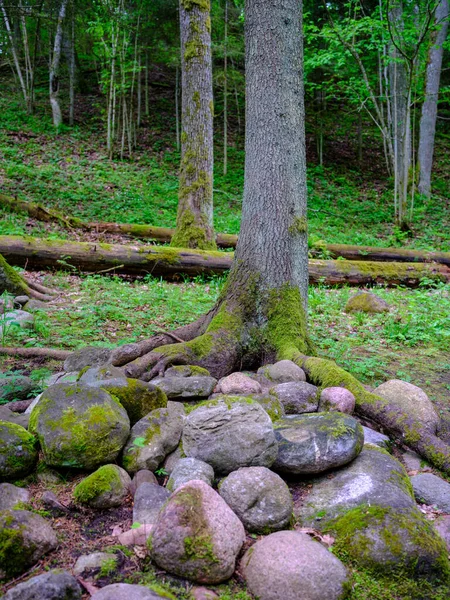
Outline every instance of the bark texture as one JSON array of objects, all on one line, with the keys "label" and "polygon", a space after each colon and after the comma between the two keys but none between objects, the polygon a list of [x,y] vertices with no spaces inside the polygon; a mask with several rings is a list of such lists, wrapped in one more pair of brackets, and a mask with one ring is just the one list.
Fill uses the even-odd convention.
[{"label": "bark texture", "polygon": [[181,65],[182,69],[182,106],[181,163],[179,185],[179,200],[176,229],[171,245],[177,247],[207,249],[216,249],[213,228],[213,109],[211,42],[210,0],[180,0]]},{"label": "bark texture", "polygon": [[63,24],[65,17],[68,1],[69,0],[62,0],[59,11],[54,43],[52,59],[50,67],[49,90],[50,103],[52,109],[53,123],[55,127],[59,127],[62,123],[62,115],[59,103],[59,70],[62,46],[63,28]]}]

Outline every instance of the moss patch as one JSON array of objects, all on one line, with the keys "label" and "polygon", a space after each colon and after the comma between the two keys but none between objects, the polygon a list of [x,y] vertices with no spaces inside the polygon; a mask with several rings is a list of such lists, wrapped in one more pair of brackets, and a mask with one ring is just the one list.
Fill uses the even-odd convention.
[{"label": "moss patch", "polygon": [[103,494],[111,491],[115,488],[121,486],[121,481],[117,469],[114,465],[106,465],[101,467],[96,471],[81,481],[75,488],[73,494],[74,500],[82,504],[88,504]]}]

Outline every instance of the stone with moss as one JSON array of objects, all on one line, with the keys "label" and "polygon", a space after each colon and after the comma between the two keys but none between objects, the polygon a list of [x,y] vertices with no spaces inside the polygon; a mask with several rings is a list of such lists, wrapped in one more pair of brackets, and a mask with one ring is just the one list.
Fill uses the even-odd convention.
[{"label": "stone with moss", "polygon": [[261,375],[270,381],[278,384],[290,382],[302,382],[306,381],[306,376],[303,370],[291,360],[284,359],[279,361],[276,363],[263,366],[258,369],[258,374]]},{"label": "stone with moss", "polygon": [[22,506],[28,503],[30,498],[29,492],[25,489],[14,485],[9,483],[0,483],[0,511],[4,510],[9,509],[17,508],[18,506]]},{"label": "stone with moss", "polygon": [[97,509],[104,509],[121,506],[129,494],[131,482],[131,478],[125,470],[116,465],[103,465],[93,473],[81,481],[75,488],[73,494],[74,500],[79,503]]},{"label": "stone with moss", "polygon": [[30,397],[33,391],[36,387],[36,385],[29,377],[12,372],[10,372],[0,378],[0,402],[4,403],[16,400],[26,399]]},{"label": "stone with moss", "polygon": [[167,369],[165,373],[165,377],[181,377],[204,376],[210,376],[210,372],[206,369],[202,367],[194,365],[175,365]]},{"label": "stone with moss", "polygon": [[91,367],[103,365],[109,362],[112,352],[109,348],[93,347],[85,347],[73,352],[64,362],[64,370],[67,372],[79,372],[86,367]]},{"label": "stone with moss", "polygon": [[159,377],[151,380],[151,384],[158,387],[166,394],[169,399],[202,399],[207,398],[212,394],[217,382],[214,377],[194,375],[189,377]]},{"label": "stone with moss", "polygon": [[174,600],[176,597],[169,593],[160,594],[159,591],[154,591],[148,587],[142,585],[138,585],[122,583],[117,583],[108,585],[97,591],[91,596],[91,600],[157,600],[166,599]]},{"label": "stone with moss", "polygon": [[283,406],[279,399],[275,396],[268,393],[264,394],[253,394],[252,398],[260,404],[269,415],[273,423],[274,423],[280,419],[285,415],[285,411]]},{"label": "stone with moss", "polygon": [[114,462],[127,440],[130,429],[130,422],[126,411],[118,401],[103,389],[97,389],[80,383],[72,384],[64,383],[51,386],[44,391],[40,400],[31,413],[29,427],[37,436],[41,445],[46,464],[56,467],[69,467],[81,469],[92,470],[101,465]]},{"label": "stone with moss", "polygon": [[125,380],[126,377],[120,368],[109,364],[92,367],[86,367],[81,370],[78,377],[78,381],[88,385],[92,385],[101,381],[115,379]]},{"label": "stone with moss", "polygon": [[34,513],[24,510],[5,510],[0,512],[0,580],[9,579],[22,574],[37,562],[42,556],[56,548],[58,544],[55,532],[43,517]]},{"label": "stone with moss", "polygon": [[383,299],[371,292],[360,292],[349,299],[344,309],[346,313],[357,312],[363,312],[371,314],[383,313],[384,312],[389,312],[390,309],[388,303]]},{"label": "stone with moss", "polygon": [[317,387],[304,381],[297,382],[287,382],[276,385],[269,390],[269,394],[279,399],[283,407],[286,414],[290,415],[317,412],[319,403],[319,391]]},{"label": "stone with moss", "polygon": [[169,402],[166,408],[162,408],[151,411],[147,416],[140,420],[132,427],[129,438],[123,451],[122,466],[130,473],[135,473],[141,469],[156,470],[168,454],[174,451],[179,444],[183,427],[184,413],[184,407],[179,403]]},{"label": "stone with moss", "polygon": [[37,440],[35,436],[18,424],[0,421],[0,480],[12,480],[26,476],[32,472],[36,465],[38,458]]},{"label": "stone with moss", "polygon": [[245,537],[244,527],[238,518],[219,495],[203,481],[192,481],[182,486],[174,493],[160,512],[148,544],[152,558],[157,565],[170,573],[180,576],[195,582],[210,584],[219,583],[230,578],[234,571],[236,558],[243,544]]}]

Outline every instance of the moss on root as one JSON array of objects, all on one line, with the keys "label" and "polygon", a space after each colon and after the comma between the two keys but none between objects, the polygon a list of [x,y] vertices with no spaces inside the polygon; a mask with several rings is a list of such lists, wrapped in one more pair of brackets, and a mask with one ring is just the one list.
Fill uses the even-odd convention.
[{"label": "moss on root", "polygon": [[[184,209],[177,220],[177,227],[171,241],[171,246],[178,248],[188,248],[206,250],[216,250],[217,247],[212,229],[205,221],[204,217],[200,214],[196,215],[188,209]],[[193,193],[203,185],[206,180],[201,179],[184,189],[186,194]]]}]

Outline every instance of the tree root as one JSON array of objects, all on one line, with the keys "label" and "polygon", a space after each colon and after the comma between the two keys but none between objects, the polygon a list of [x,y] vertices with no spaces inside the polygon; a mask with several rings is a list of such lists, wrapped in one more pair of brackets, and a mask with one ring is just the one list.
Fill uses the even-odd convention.
[{"label": "tree root", "polygon": [[23,276],[28,286],[28,287],[35,291],[48,296],[59,296],[60,292],[51,288],[42,285],[30,278],[26,275]]},{"label": "tree root", "polygon": [[53,349],[49,348],[30,348],[8,347],[0,347],[0,354],[3,354],[11,356],[18,356],[26,358],[41,358],[58,360],[63,361],[71,355],[71,351]]}]

